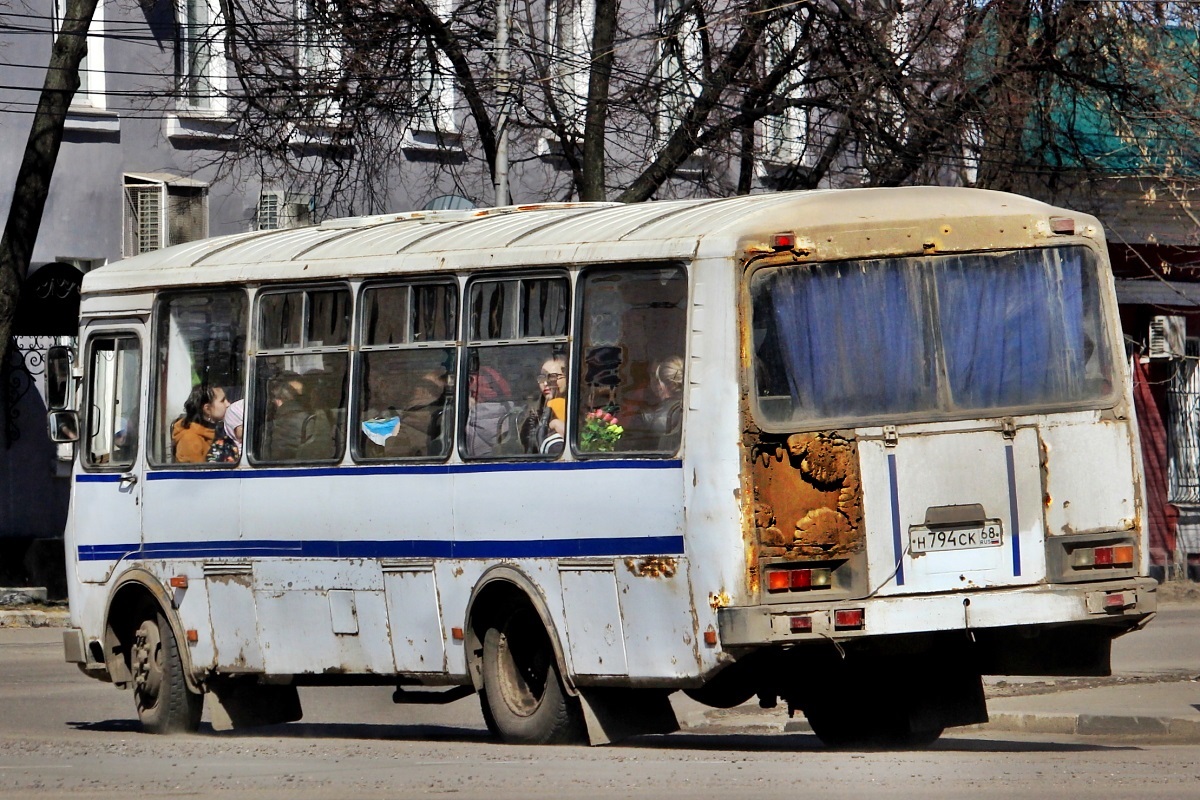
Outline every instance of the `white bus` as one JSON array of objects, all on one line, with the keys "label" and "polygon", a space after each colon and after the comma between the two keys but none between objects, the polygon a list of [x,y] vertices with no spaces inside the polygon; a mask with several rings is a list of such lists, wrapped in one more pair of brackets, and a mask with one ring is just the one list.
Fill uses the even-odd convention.
[{"label": "white bus", "polygon": [[233,235],[152,252],[88,273],[83,283],[77,401],[51,411],[55,439],[77,441],[67,552],[71,619],[64,651],[87,674],[131,689],[142,725],[155,733],[196,729],[208,693],[217,727],[299,719],[299,685],[394,684],[396,702],[441,702],[477,692],[488,727],[508,742],[564,742],[674,729],[673,690],[714,706],[785,703],[830,744],[931,742],[947,727],[986,720],[981,674],[1106,675],[1112,638],[1144,625],[1156,608],[1155,584],[1147,578],[1143,496],[1133,409],[1103,232],[1097,220],[1008,193],[920,187],[795,193],[631,205],[567,204],[346,218],[303,229]]}]

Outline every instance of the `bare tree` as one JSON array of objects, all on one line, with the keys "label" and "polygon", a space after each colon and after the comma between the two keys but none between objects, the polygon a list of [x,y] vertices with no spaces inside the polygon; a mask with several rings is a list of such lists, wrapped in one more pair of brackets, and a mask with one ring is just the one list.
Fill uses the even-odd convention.
[{"label": "bare tree", "polygon": [[6,351],[22,284],[28,272],[62,139],[67,111],[80,84],[79,69],[86,52],[87,34],[98,0],[67,0],[64,14],[51,55],[14,188],[8,216],[0,246],[0,344],[0,350]]},{"label": "bare tree", "polygon": [[[1019,189],[1114,169],[1113,153],[1124,148],[1142,167],[1177,172],[1189,159],[1200,114],[1190,98],[1198,61],[1194,40],[1198,12],[1189,4],[1137,4],[1044,0],[660,0],[514,0],[512,68],[518,90],[510,118],[517,165],[540,178],[525,182],[536,198],[639,201],[661,196],[747,192],[761,186],[783,189],[838,185],[895,185],[921,181]],[[495,167],[499,102],[495,89],[494,8],[481,0],[405,0],[387,5],[360,0],[303,0],[299,20],[292,0],[223,0],[244,154],[261,160],[263,170],[318,184],[346,210],[384,210],[392,181],[451,180],[470,196],[483,197]]]}]

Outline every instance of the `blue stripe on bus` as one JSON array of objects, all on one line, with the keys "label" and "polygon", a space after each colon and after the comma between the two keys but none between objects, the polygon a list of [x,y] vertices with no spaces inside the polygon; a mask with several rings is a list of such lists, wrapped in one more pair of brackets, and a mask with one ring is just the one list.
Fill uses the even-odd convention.
[{"label": "blue stripe on bus", "polygon": [[892,524],[893,532],[893,546],[896,569],[895,573],[897,586],[903,586],[905,582],[903,563],[904,549],[902,545],[902,538],[898,492],[898,483],[896,457],[894,453],[889,453],[888,461]]},{"label": "blue stripe on bus", "polygon": [[1020,529],[1016,486],[1014,448],[1011,443],[1006,446],[1006,453],[1008,488],[1010,517],[1012,529],[1011,533],[1013,568],[1014,577],[1021,577]]},{"label": "blue stripe on bus", "polygon": [[116,483],[120,482],[122,475],[118,473],[94,474],[89,474],[85,473],[76,475],[76,483]]},{"label": "blue stripe on bus", "polygon": [[[296,468],[275,467],[271,468],[213,469],[146,471],[145,478],[149,481],[174,480],[214,480],[391,475],[440,475],[518,472],[610,470],[617,469],[650,470],[682,469],[682,461],[678,459],[659,460],[643,459],[603,459],[571,462],[522,461],[494,463],[379,465],[343,467],[339,466]],[[76,476],[76,481],[81,483],[118,481],[121,476],[113,474],[81,474]]]},{"label": "blue stripe on bus", "polygon": [[536,540],[486,540],[464,541],[430,540],[343,541],[327,540],[244,540],[189,542],[159,542],[144,544],[79,545],[78,552],[79,561],[111,561],[132,557],[144,559],[186,559],[277,557],[342,559],[347,558],[541,558],[673,555],[683,555],[683,536],[621,537]]}]

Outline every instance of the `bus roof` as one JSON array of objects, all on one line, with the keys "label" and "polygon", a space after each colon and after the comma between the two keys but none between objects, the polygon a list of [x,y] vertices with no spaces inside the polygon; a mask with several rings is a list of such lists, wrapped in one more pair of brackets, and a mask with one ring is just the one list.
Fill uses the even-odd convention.
[{"label": "bus roof", "polygon": [[[984,218],[999,221],[1026,225],[1066,211],[1023,196],[984,190],[941,187],[903,187],[866,189],[801,191],[712,199],[649,202],[639,204],[563,203],[466,210],[411,212],[331,220],[309,228],[244,233],[196,241],[128,258],[86,274],[83,285],[84,294],[132,292],[161,287],[332,278],[475,267],[502,267],[690,258],[707,250],[729,253],[739,241],[791,230],[802,237],[816,232],[925,229],[949,219]],[[986,245],[958,239],[956,246],[1017,246],[1017,242]],[[1099,225],[1089,216],[1073,213],[1084,224]]]}]

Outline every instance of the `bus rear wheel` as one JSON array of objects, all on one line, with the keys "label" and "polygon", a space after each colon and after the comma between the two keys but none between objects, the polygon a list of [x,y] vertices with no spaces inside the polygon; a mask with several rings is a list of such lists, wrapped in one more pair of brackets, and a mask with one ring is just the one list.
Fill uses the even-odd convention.
[{"label": "bus rear wheel", "polygon": [[194,732],[198,728],[203,706],[203,695],[192,692],[187,686],[177,641],[171,627],[161,612],[153,611],[145,615],[133,634],[130,650],[130,669],[132,676],[134,698],[139,718],[146,732],[159,734]]},{"label": "bus rear wheel", "polygon": [[487,629],[483,642],[483,664],[484,702],[490,712],[491,722],[504,742],[524,744],[567,744],[583,741],[585,731],[579,701],[567,694],[563,685],[550,639],[538,615],[530,607],[517,607],[501,615],[498,621]]}]

